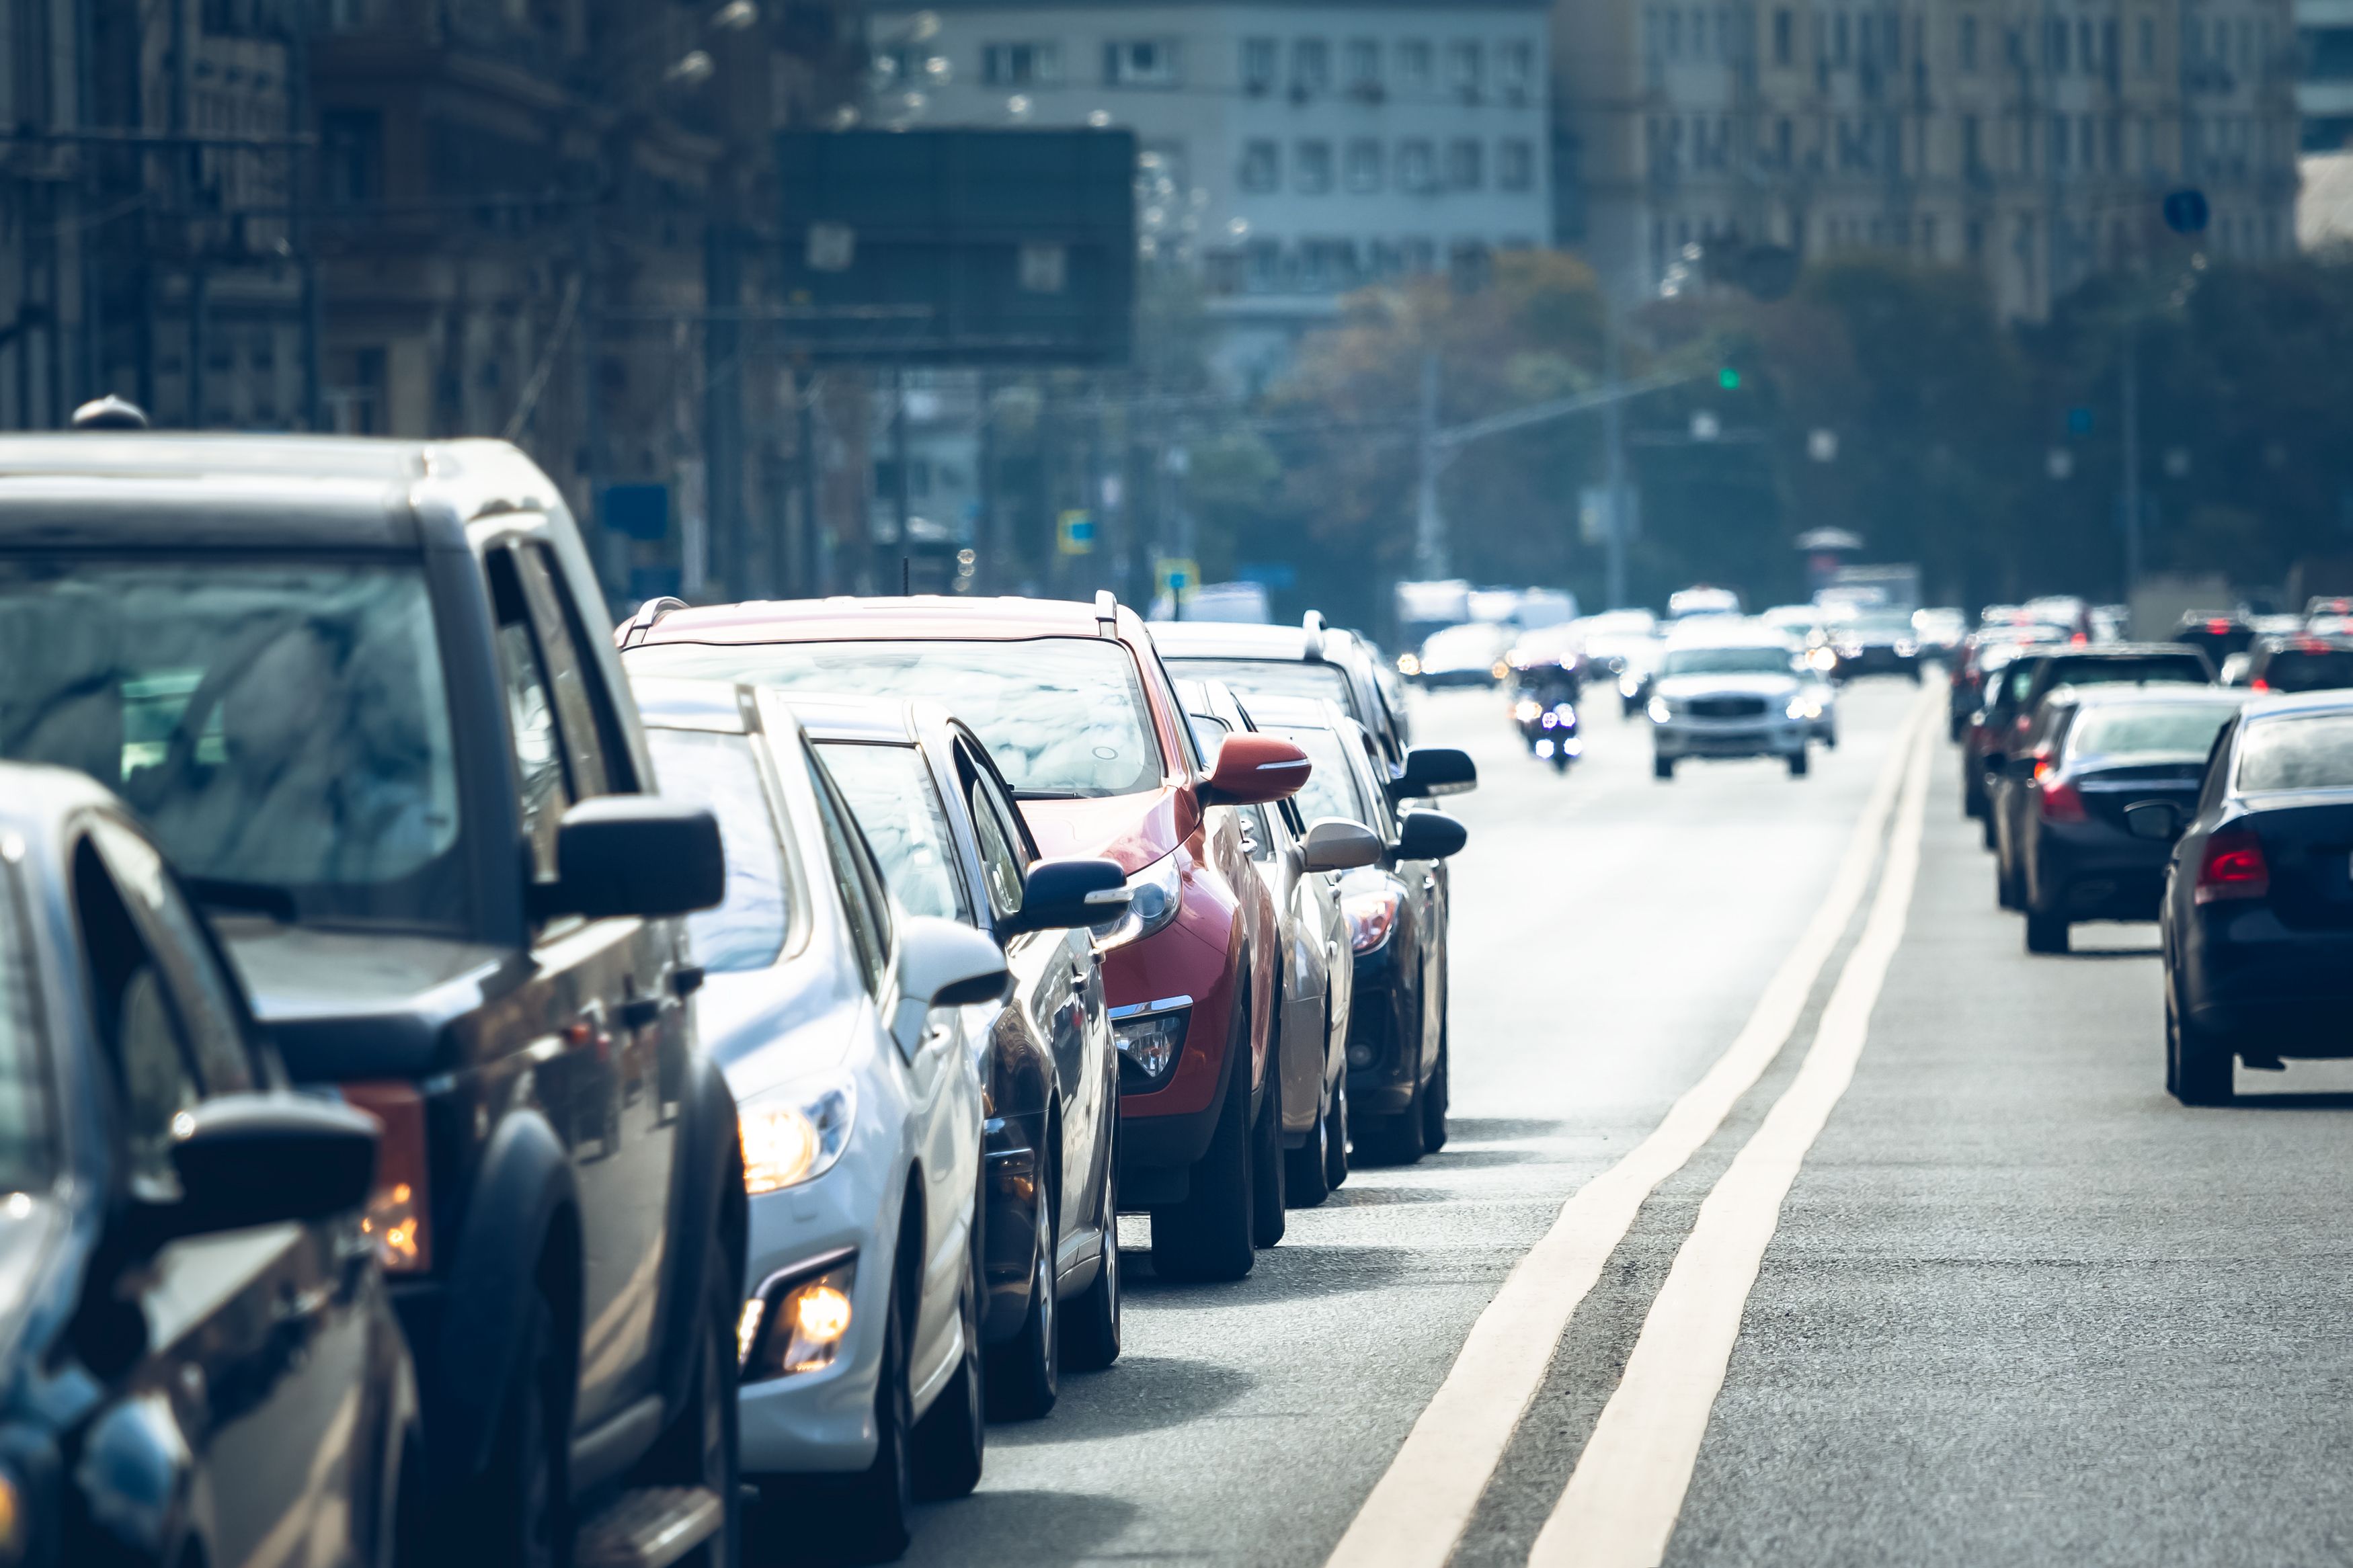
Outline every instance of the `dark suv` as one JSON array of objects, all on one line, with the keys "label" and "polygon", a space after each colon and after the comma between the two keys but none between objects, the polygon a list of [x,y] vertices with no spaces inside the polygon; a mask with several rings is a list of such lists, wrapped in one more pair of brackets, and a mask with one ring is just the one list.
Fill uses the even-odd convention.
[{"label": "dark suv", "polygon": [[2183,644],[2112,644],[2068,646],[2023,653],[1988,689],[1989,695],[1963,740],[1963,803],[1968,815],[1985,818],[1984,843],[1989,850],[1997,846],[1996,827],[1988,805],[1990,782],[2007,771],[2010,756],[2026,752],[2030,729],[2045,696],[2059,686],[2213,684],[2215,668],[2200,650]]},{"label": "dark suv", "polygon": [[554,482],[506,445],[82,433],[0,443],[0,756],[79,768],[121,793],[214,918],[294,1079],[332,1085],[383,1123],[380,1165],[365,1219],[417,1363],[429,1489],[446,1550],[486,1563],[561,1562],[610,1555],[654,1527],[732,1561],[736,1508],[734,1321],[741,1305],[744,1203],[733,1100],[697,1045],[687,998],[699,981],[680,915],[722,897],[718,829],[707,813],[660,799],[586,557]]}]

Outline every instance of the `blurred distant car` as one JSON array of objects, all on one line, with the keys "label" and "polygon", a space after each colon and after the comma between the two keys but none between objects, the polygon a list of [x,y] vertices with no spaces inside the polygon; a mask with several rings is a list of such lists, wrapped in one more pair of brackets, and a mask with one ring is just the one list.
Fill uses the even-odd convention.
[{"label": "blurred distant car", "polygon": [[1949,677],[1948,707],[1948,731],[1952,741],[1962,741],[1972,714],[1987,701],[1987,682],[2035,642],[2063,642],[2067,635],[2060,628],[2030,622],[1984,626],[1966,639]]},{"label": "blurred distant car", "polygon": [[[1831,637],[1825,609],[1814,605],[1792,604],[1767,607],[1754,618],[1761,624],[1790,636],[1800,650],[1809,651],[1818,647],[1827,649]],[[1825,652],[1821,667],[1826,668],[1834,657]]]},{"label": "blurred distant car", "polygon": [[1646,695],[1642,689],[1658,648],[1655,617],[1645,610],[1608,611],[1575,622],[1583,644],[1586,679],[1596,682],[1607,678],[1618,687],[1623,717],[1630,718],[1641,711]]},{"label": "blurred distant car", "polygon": [[1932,607],[1915,610],[1911,618],[1922,651],[1931,657],[1947,658],[1957,649],[1971,629],[1967,615],[1957,608]]},{"label": "blurred distant car", "polygon": [[1425,687],[1496,684],[1509,670],[1503,658],[1514,640],[1510,627],[1495,623],[1472,622],[1437,632],[1425,640],[1417,657],[1414,677]]},{"label": "blurred distant car", "polygon": [[2353,897],[2347,846],[2353,843],[2353,693],[2331,691],[2256,700],[2224,731],[2210,758],[2193,806],[2134,803],[2126,807],[2132,829],[2161,841],[2179,833],[2159,913],[2167,1039],[2167,1088],[2187,1105],[2227,1103],[2233,1095],[2233,1057],[2252,1068],[2277,1069],[2284,1058],[2339,1058],[2353,1055]]},{"label": "blurred distant car", "polygon": [[2171,641],[2200,648],[2217,668],[2229,654],[2250,650],[2257,633],[2246,617],[2235,611],[2193,611],[2185,612],[2169,637]]},{"label": "blurred distant car", "polygon": [[2250,626],[2259,638],[2269,637],[2291,637],[2307,630],[2306,617],[2296,615],[2266,614],[2250,616]]},{"label": "blurred distant car", "polygon": [[2294,693],[2315,690],[2353,688],[2353,637],[2321,637],[2301,635],[2284,638],[2263,637],[2243,655],[2232,656],[2246,659],[2242,682],[2255,693]]},{"label": "blurred distant car", "polygon": [[1830,624],[1831,644],[1835,658],[1831,673],[1841,680],[1871,674],[1901,674],[1916,682],[1921,679],[1919,666],[1920,644],[1910,616],[1901,611],[1870,610],[1835,620]]},{"label": "blurred distant car", "polygon": [[1254,627],[1197,622],[1158,623],[1152,626],[1153,645],[1173,677],[1222,681],[1245,702],[1253,695],[1282,695],[1335,700],[1376,738],[1386,765],[1393,772],[1404,765],[1409,741],[1401,691],[1390,690],[1396,678],[1376,647],[1351,631],[1328,626],[1322,614],[1309,611],[1299,626]]},{"label": "blurred distant car", "polygon": [[1565,686],[1572,700],[1580,693],[1585,676],[1584,638],[1577,623],[1569,621],[1523,633],[1504,654],[1515,684],[1525,689],[1555,684]]},{"label": "blurred distant car", "polygon": [[2170,844],[2135,835],[2125,814],[2126,806],[2150,800],[2171,801],[2186,818],[2216,736],[2246,700],[2242,693],[2183,686],[2056,688],[2043,702],[2027,749],[2010,758],[1994,786],[1998,902],[2026,915],[2025,946],[2032,952],[2065,952],[2071,922],[2090,920],[2147,921],[2157,914]]},{"label": "blurred distant car", "polygon": [[1645,708],[1651,722],[1655,778],[1671,781],[1677,763],[1688,757],[1737,758],[1768,756],[1783,759],[1792,778],[1807,774],[1810,724],[1820,716],[1799,679],[1797,660],[1779,634],[1743,626],[1718,632],[1698,626],[1668,641]]},{"label": "blurred distant car", "polygon": [[2123,605],[2093,605],[2090,614],[2092,626],[2091,637],[2095,642],[2119,641],[2124,639],[2130,626],[2131,614],[2129,606]]},{"label": "blurred distant car", "polygon": [[1735,590],[1702,584],[1685,588],[1670,595],[1666,617],[1672,622],[1702,616],[1739,616],[1745,613],[1739,595]]},{"label": "blurred distant car", "polygon": [[2073,595],[2044,595],[2026,601],[2020,608],[2026,616],[2047,624],[2060,626],[2088,640],[2091,634],[2091,607],[2085,600]]},{"label": "blurred distant car", "polygon": [[1997,832],[1989,809],[1988,783],[2006,769],[2008,757],[2021,749],[2043,697],[2059,686],[2160,685],[2211,685],[2214,668],[2198,648],[2166,644],[2076,645],[2071,642],[2021,654],[1990,686],[1989,700],[1974,716],[1962,742],[1964,814],[1985,819],[1985,846],[1995,847]]}]

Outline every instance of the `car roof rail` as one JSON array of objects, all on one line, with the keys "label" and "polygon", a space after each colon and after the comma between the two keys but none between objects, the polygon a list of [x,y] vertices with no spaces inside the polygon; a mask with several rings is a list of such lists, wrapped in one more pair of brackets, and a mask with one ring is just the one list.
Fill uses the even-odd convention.
[{"label": "car roof rail", "polygon": [[1114,637],[1118,606],[1117,597],[1112,590],[1098,590],[1094,599],[1094,611],[1100,637]]},{"label": "car roof rail", "polygon": [[1321,611],[1309,610],[1303,618],[1302,626],[1304,636],[1303,657],[1310,661],[1320,661],[1324,657],[1324,634],[1328,624]]},{"label": "car roof rail", "polygon": [[686,602],[675,596],[661,595],[645,601],[619,630],[616,645],[623,650],[636,646],[661,617],[671,611],[690,607]]}]

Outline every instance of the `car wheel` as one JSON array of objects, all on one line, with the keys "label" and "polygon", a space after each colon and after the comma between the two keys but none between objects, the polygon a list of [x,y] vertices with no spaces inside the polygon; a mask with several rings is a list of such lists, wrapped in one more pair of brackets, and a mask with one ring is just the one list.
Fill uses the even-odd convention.
[{"label": "car wheel", "polygon": [[1826,749],[1834,750],[1838,747],[1838,739],[1835,729],[1825,732],[1822,738]]},{"label": "car wheel", "polygon": [[933,1405],[914,1426],[910,1443],[911,1483],[914,1496],[927,1501],[965,1497],[976,1488],[982,1473],[985,1451],[984,1374],[979,1340],[977,1258],[969,1262],[959,1301],[964,1345],[957,1369]]},{"label": "car wheel", "polygon": [[1405,1165],[1417,1163],[1426,1152],[1424,1142],[1423,1100],[1427,1084],[1417,1080],[1408,1105],[1401,1113],[1367,1118],[1368,1127],[1359,1145],[1377,1163]]},{"label": "car wheel", "polygon": [[2233,1056],[2226,1042],[2179,1015],[2168,988],[2167,1009],[2168,1089],[2184,1106],[2221,1106],[2234,1100]]},{"label": "car wheel", "polygon": [[[993,1420],[1025,1420],[1041,1417],[1051,1411],[1059,1394],[1060,1339],[1056,1295],[1060,1200],[1057,1183],[1050,1176],[1039,1184],[1029,1310],[1018,1331],[1008,1342],[987,1348],[985,1386],[987,1415]],[[1049,1140],[1057,1136],[1050,1116]]]},{"label": "car wheel", "polygon": [[1421,1105],[1422,1142],[1426,1152],[1435,1152],[1443,1149],[1448,1140],[1447,1114],[1449,1106],[1451,1054],[1448,1027],[1441,1023],[1441,1037],[1437,1064],[1422,1095]]},{"label": "car wheel", "polygon": [[[908,1330],[902,1298],[904,1292],[895,1280],[888,1295],[875,1395],[876,1450],[873,1461],[821,1510],[795,1510],[803,1521],[816,1519],[825,1545],[851,1563],[894,1561],[904,1553],[912,1540],[913,1492],[911,1461],[912,1397],[906,1373]],[[774,1519],[778,1542],[803,1549],[793,1537],[804,1525]],[[902,1237],[902,1247],[921,1247],[919,1238]]]},{"label": "car wheel", "polygon": [[1151,1241],[1154,1273],[1163,1279],[1183,1281],[1224,1280],[1244,1278],[1253,1266],[1249,1062],[1247,1034],[1248,1003],[1246,995],[1227,1047],[1231,1058],[1225,1099],[1207,1152],[1190,1169],[1188,1194],[1183,1202],[1151,1209]]},{"label": "car wheel", "polygon": [[1990,801],[1979,814],[1981,825],[1981,844],[1983,848],[1989,851],[1996,850],[1999,846],[1998,831],[1991,805]]},{"label": "car wheel", "polygon": [[570,1562],[574,1522],[569,1506],[568,1473],[567,1359],[558,1347],[555,1311],[543,1295],[533,1293],[508,1389],[503,1395],[497,1448],[489,1470],[442,1520],[444,1540],[459,1562],[482,1564],[484,1568],[562,1568]]},{"label": "car wheel", "polygon": [[[1061,1315],[1062,1359],[1074,1371],[1098,1371],[1112,1365],[1121,1352],[1121,1267],[1117,1224],[1117,1135],[1115,1131],[1103,1179],[1097,1215],[1101,1235],[1102,1258],[1094,1281]],[[1115,1127],[1116,1105],[1112,1108]]]},{"label": "car wheel", "polygon": [[1345,1074],[1335,1085],[1329,1121],[1329,1132],[1325,1142],[1325,1176],[1327,1188],[1336,1191],[1345,1184],[1349,1171],[1349,1114]]},{"label": "car wheel", "polygon": [[735,1321],[739,1304],[721,1239],[714,1237],[701,1311],[705,1325],[693,1375],[694,1399],[659,1440],[641,1468],[644,1484],[697,1487],[713,1491],[722,1501],[723,1521],[720,1530],[681,1561],[696,1568],[733,1568],[742,1562],[743,1521],[738,1467],[739,1451]]},{"label": "car wheel", "polygon": [[1962,762],[1962,801],[1965,818],[1975,819],[1987,816],[1987,805],[1983,785],[1983,777],[1980,766],[1964,752]]},{"label": "car wheel", "polygon": [[1285,1194],[1287,1163],[1282,1140],[1280,1034],[1274,1020],[1271,1020],[1265,1081],[1260,1113],[1252,1126],[1251,1190],[1252,1237],[1254,1247],[1270,1247],[1279,1244],[1286,1229]]},{"label": "car wheel", "polygon": [[1315,1121],[1303,1146],[1283,1152],[1285,1198],[1288,1206],[1305,1208],[1318,1206],[1328,1195],[1330,1188],[1327,1173],[1332,1128],[1333,1095],[1320,1095]]},{"label": "car wheel", "polygon": [[1807,776],[1810,767],[1810,760],[1807,752],[1803,749],[1789,754],[1787,760],[1788,771],[1790,777],[1795,778]]},{"label": "car wheel", "polygon": [[2061,914],[2038,912],[2030,909],[2026,911],[2025,929],[2025,948],[2029,952],[2042,954],[2059,954],[2070,952],[2070,922]]},{"label": "car wheel", "polygon": [[1654,779],[1672,781],[1674,770],[1674,759],[1661,755],[1654,755],[1653,765]]},{"label": "car wheel", "polygon": [[2022,908],[2017,877],[2012,867],[2010,858],[2002,853],[1998,844],[1996,853],[1996,888],[1998,907],[2007,910],[2016,910]]}]

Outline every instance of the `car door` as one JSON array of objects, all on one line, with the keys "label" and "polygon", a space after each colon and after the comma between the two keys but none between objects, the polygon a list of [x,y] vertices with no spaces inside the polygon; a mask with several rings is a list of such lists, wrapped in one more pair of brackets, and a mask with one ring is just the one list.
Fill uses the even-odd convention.
[{"label": "car door", "polygon": [[[1416,947],[1421,1018],[1419,1060],[1422,1071],[1428,1072],[1440,1047],[1446,1007],[1445,939],[1448,888],[1442,861],[1399,859],[1395,864],[1394,874],[1406,889],[1412,913],[1410,929]],[[1375,810],[1384,818],[1376,827],[1388,845],[1398,845],[1401,821],[1399,809],[1377,783],[1374,784]],[[1377,753],[1359,731],[1358,741],[1375,781],[1384,778]]]},{"label": "car door", "polygon": [[[1324,978],[1325,1078],[1338,1075],[1353,993],[1354,963],[1349,959],[1349,941],[1338,893],[1341,872],[1304,872],[1295,878],[1294,896],[1302,942],[1314,942],[1323,956]],[[1294,796],[1276,804],[1293,845],[1303,844],[1307,822]]]},{"label": "car door", "polygon": [[[145,1273],[142,1304],[149,1324],[149,1351],[90,1438],[100,1451],[165,1424],[176,1427],[190,1461],[190,1510],[217,1562],[332,1565],[365,1556],[378,1514],[384,1409],[371,1381],[368,1243],[353,1215],[311,1224],[284,1224],[176,1241],[161,1249]],[[175,1118],[207,1098],[269,1087],[269,1076],[236,982],[155,848],[125,824],[94,816],[75,858],[75,890],[86,972],[118,1093],[118,1122],[132,1194],[164,1201],[177,1188],[169,1156]]]},{"label": "car door", "polygon": [[[670,960],[666,922],[534,914],[528,980],[497,1016],[509,1037],[496,1044],[516,1091],[535,1100],[565,1143],[574,1168],[583,1225],[583,1305],[575,1423],[584,1428],[656,1390],[654,1346],[671,1208],[676,1110],[662,1091],[683,1079],[664,1059],[684,1053],[683,1015],[673,998],[665,1005]],[[636,787],[604,694],[579,649],[571,612],[539,546],[522,543],[493,548],[487,556],[515,768],[535,889],[556,883],[555,837],[563,811],[576,801]]]}]

